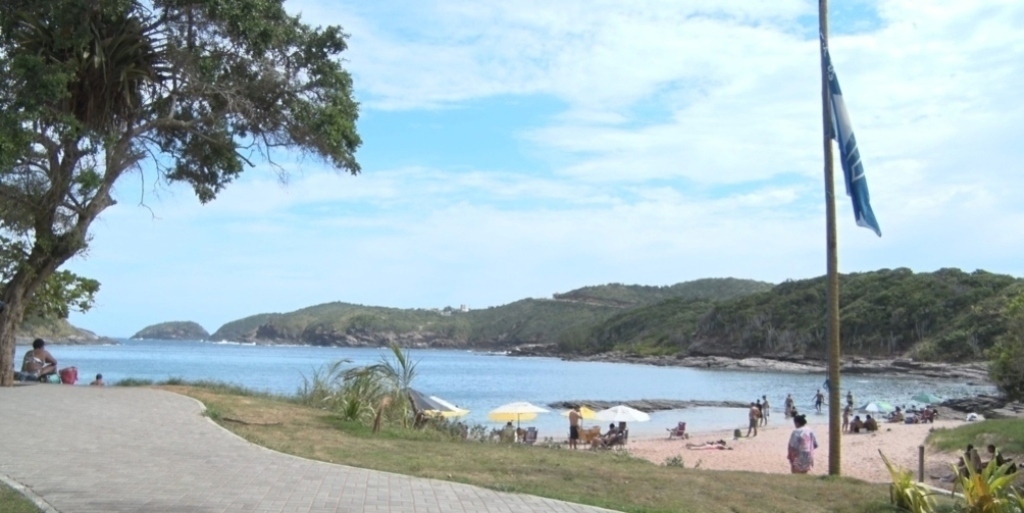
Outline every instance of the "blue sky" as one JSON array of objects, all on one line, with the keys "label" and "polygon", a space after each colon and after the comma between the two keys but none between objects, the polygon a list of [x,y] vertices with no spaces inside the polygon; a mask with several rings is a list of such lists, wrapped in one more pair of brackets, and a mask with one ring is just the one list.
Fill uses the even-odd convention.
[{"label": "blue sky", "polygon": [[[202,207],[186,187],[169,186],[140,173],[118,183],[117,203],[94,224],[90,251],[67,267],[103,283],[95,309],[71,316],[72,323],[104,335],[127,336],[151,323],[194,319],[211,332],[226,322],[255,313],[283,312],[332,300],[397,307],[491,306],[607,282],[665,285],[698,278],[731,276],[776,282],[822,275],[825,265],[816,2],[804,0],[574,1],[288,1],[285,6],[309,22],[342,25],[351,36],[346,58],[361,106],[361,176],[338,175],[316,162],[282,158],[290,173],[286,181],[264,165],[250,170],[212,203]],[[1022,104],[1013,90],[1024,80],[1024,3],[1010,0],[904,2],[863,0],[833,3],[830,49],[856,132],[883,238],[855,226],[848,199],[838,190],[840,268],[844,273],[901,267],[928,272],[945,266],[1024,275]]]}]

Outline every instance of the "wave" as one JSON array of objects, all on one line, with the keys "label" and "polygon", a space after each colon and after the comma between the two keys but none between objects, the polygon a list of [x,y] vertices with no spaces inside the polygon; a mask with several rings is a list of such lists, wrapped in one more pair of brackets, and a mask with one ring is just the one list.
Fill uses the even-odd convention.
[{"label": "wave", "polygon": [[209,341],[209,343],[220,345],[229,345],[250,346],[254,346],[258,345],[254,342],[246,342],[223,340],[218,341]]}]

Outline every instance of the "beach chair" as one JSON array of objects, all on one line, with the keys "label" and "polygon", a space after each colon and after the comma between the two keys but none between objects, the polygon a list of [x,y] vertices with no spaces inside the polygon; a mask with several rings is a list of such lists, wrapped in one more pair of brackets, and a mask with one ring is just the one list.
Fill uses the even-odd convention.
[{"label": "beach chair", "polygon": [[593,427],[580,430],[580,437],[579,441],[584,444],[590,444],[593,439],[600,437],[600,426],[593,426]]},{"label": "beach chair", "polygon": [[686,432],[686,422],[678,422],[677,426],[670,428],[666,428],[669,433],[668,437],[670,440],[675,437],[679,437],[681,439],[685,439],[689,438]]},{"label": "beach chair", "polygon": [[529,444],[531,445],[535,443],[537,439],[538,432],[535,427],[528,427],[524,436],[523,443]]}]

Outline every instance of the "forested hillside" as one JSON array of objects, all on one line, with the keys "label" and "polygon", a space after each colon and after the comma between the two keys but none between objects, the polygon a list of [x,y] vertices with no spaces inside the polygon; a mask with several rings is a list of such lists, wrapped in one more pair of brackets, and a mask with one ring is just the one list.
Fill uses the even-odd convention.
[{"label": "forested hillside", "polygon": [[324,345],[375,346],[392,342],[409,345],[424,345],[436,347],[453,347],[464,346],[504,348],[522,344],[552,344],[572,333],[582,333],[603,320],[638,305],[655,303],[667,297],[733,298],[753,290],[771,288],[769,283],[727,278],[698,280],[665,287],[628,286],[615,284],[590,287],[554,295],[555,299],[525,299],[501,306],[469,311],[454,309],[401,309],[358,305],[338,302],[318,305],[283,314],[262,314],[227,323],[211,335],[211,339]]},{"label": "forested hillside", "polygon": [[668,286],[653,286],[613,284],[583,287],[566,293],[557,293],[553,296],[555,300],[574,301],[611,306],[631,307],[658,303],[672,298],[685,299],[722,300],[740,297],[759,292],[770,290],[775,285],[765,282],[732,278],[705,278]]},{"label": "forested hillside", "polygon": [[[1006,328],[1007,299],[1024,291],[1024,282],[1016,278],[979,271],[968,273],[955,269],[944,269],[931,273],[914,273],[906,268],[844,275],[840,278],[841,338],[845,354],[883,356],[904,355],[937,360],[979,359]],[[823,356],[825,345],[825,277],[785,282],[767,291],[727,301],[711,302],[671,300],[622,313],[597,325],[585,335],[563,339],[559,347],[566,352],[594,353],[617,350],[641,353],[742,356]]]},{"label": "forested hillside", "polygon": [[[211,339],[349,346],[378,346],[390,343],[424,347],[468,347],[502,349],[529,344],[554,345],[562,355],[578,355],[618,351],[636,354],[795,357],[819,357],[824,355],[826,286],[824,277],[775,284],[730,279],[697,280],[665,288],[614,284],[584,288],[553,295],[554,299],[526,299],[498,307],[466,311],[455,309],[399,309],[332,302],[281,314],[262,314],[227,323],[212,335]],[[1007,298],[1024,292],[1024,280],[980,271],[966,273],[955,268],[916,274],[907,269],[886,270],[840,276],[843,354],[871,356],[912,356],[922,359],[946,361],[980,359],[1006,327]]]}]

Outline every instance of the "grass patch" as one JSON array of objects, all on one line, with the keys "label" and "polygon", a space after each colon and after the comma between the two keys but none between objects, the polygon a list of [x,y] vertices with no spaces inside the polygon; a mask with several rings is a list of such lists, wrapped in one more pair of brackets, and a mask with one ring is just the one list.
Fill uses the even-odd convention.
[{"label": "grass patch", "polygon": [[0,482],[0,511],[7,513],[39,513],[41,510],[35,506],[35,504],[29,500],[19,492],[8,486]]},{"label": "grass patch", "polygon": [[951,429],[937,429],[931,432],[927,439],[927,443],[941,451],[963,451],[967,444],[973,444],[983,455],[987,444],[994,444],[1007,457],[1013,457],[1024,455],[1024,421],[1017,419],[992,419],[979,422],[970,423]]},{"label": "grass patch", "polygon": [[386,427],[376,436],[362,423],[346,421],[328,411],[301,405],[289,399],[267,395],[234,395],[225,388],[167,386],[163,388],[196,398],[221,417],[241,419],[250,425],[227,421],[221,425],[248,440],[280,452],[328,462],[477,485],[495,490],[524,493],[636,513],[675,512],[713,513],[740,512],[822,512],[863,513],[880,511],[887,506],[888,487],[844,478],[708,471],[657,465],[620,451],[603,452],[558,450],[543,447],[455,441],[434,430],[410,431]]},{"label": "grass patch", "polygon": [[146,386],[150,386],[154,385],[153,380],[144,379],[136,378],[126,378],[113,383],[113,386],[133,387]]}]

